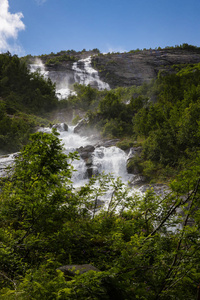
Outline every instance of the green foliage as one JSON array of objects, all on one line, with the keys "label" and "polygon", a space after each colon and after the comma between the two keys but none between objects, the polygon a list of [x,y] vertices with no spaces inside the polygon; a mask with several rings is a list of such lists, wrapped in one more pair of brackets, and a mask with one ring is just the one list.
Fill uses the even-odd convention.
[{"label": "green foliage", "polygon": [[56,107],[58,101],[55,95],[55,87],[50,80],[45,80],[42,76],[37,73],[30,73],[25,63],[21,62],[17,56],[11,56],[10,53],[0,54],[0,97],[2,97],[6,104],[7,111],[9,112],[10,109],[17,111],[19,110],[24,112],[40,114],[44,112],[48,111]]},{"label": "green foliage", "polygon": [[48,66],[51,65],[59,65],[63,62],[74,62],[78,60],[75,56],[72,56],[65,54],[61,56],[56,56],[47,60],[45,64]]},{"label": "green foliage", "polygon": [[136,142],[135,144],[132,139],[128,138],[126,138],[122,140],[117,143],[116,146],[125,151],[126,150],[131,148],[132,146],[133,148],[134,143],[136,146]]},{"label": "green foliage", "polygon": [[24,61],[19,59],[16,55],[12,56],[8,53],[4,54],[0,54],[0,116],[1,114],[0,123],[0,136],[1,150],[8,152],[17,151],[27,142],[28,135],[34,131],[35,126],[43,123],[47,124],[47,121],[39,119],[30,114],[42,115],[57,107],[58,101],[55,95],[55,87],[50,80],[46,80],[38,73],[29,74],[30,73]]},{"label": "green foliage", "polygon": [[[77,96],[69,98],[69,107],[80,107],[88,112],[89,123],[100,129],[105,136],[128,137],[119,143],[123,149],[133,146],[133,136],[143,137],[142,143],[143,151],[141,156],[136,156],[128,162],[128,169],[137,169],[150,179],[154,176],[165,179],[179,172],[178,176],[170,183],[171,192],[162,197],[157,197],[151,189],[142,195],[133,194],[120,180],[105,174],[91,178],[89,182],[78,190],[74,189],[71,180],[72,171],[71,160],[77,158],[76,154],[65,155],[56,132],[49,134],[40,132],[32,135],[30,142],[18,155],[7,179],[1,181],[0,204],[0,299],[115,299],[178,300],[199,298],[199,293],[200,217],[199,209],[200,187],[200,155],[199,142],[200,106],[199,65],[181,66],[177,74],[161,76],[153,83],[138,88],[132,87],[100,92],[90,87],[76,85]],[[16,132],[23,132],[26,138],[36,123],[47,122],[17,111],[37,112],[47,108],[49,93],[53,95],[53,87],[50,82],[46,83],[38,74],[30,75],[23,64],[16,58],[6,54],[0,57],[1,70],[0,75],[1,94],[0,109],[0,136],[1,144],[6,146],[9,140],[20,145],[24,142]],[[100,272],[91,271],[81,275],[77,274],[70,280],[61,272],[56,270],[59,266],[69,264],[89,264],[99,268]],[[197,51],[187,45],[182,45],[189,51]],[[107,205],[102,205],[102,196],[106,199]],[[19,68],[23,76],[19,78]],[[54,106],[52,97],[50,103]],[[26,97],[29,90],[30,97]]]},{"label": "green foliage", "polygon": [[[198,289],[200,270],[198,261],[200,253],[199,236],[200,217],[199,210],[200,184],[200,155],[197,153],[194,163],[171,183],[171,192],[160,198],[154,194],[153,190],[149,190],[142,196],[130,193],[130,189],[123,184],[120,179],[115,179],[110,175],[103,174],[97,177],[92,177],[86,185],[75,191],[71,183],[72,168],[69,160],[76,158],[75,154],[64,155],[56,132],[49,134],[39,132],[33,135],[30,142],[19,155],[16,159],[15,166],[7,180],[2,182],[0,198],[0,281],[1,285],[0,294],[1,299],[114,299],[153,299],[168,300],[195,299]],[[99,268],[99,272],[90,271],[81,275],[77,274],[71,278],[66,278],[62,272],[56,270],[61,264],[79,264],[89,263]],[[109,202],[98,211],[97,207],[102,195],[106,195],[109,188],[112,193],[106,196]]]}]

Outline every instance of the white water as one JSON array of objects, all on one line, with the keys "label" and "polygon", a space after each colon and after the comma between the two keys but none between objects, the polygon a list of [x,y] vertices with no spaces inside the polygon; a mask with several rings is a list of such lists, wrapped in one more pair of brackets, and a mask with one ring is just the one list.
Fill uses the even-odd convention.
[{"label": "white water", "polygon": [[78,62],[73,63],[72,68],[67,69],[67,67],[65,71],[47,71],[44,65],[40,59],[37,59],[34,64],[30,64],[30,71],[32,72],[39,71],[46,79],[49,78],[56,84],[56,94],[59,100],[63,99],[67,99],[71,95],[77,95],[73,88],[74,83],[77,83],[85,85],[90,85],[95,88],[99,90],[110,89],[109,85],[101,80],[100,79],[97,71],[91,67],[91,56],[87,58],[79,60]]},{"label": "white water", "polygon": [[[103,172],[106,174],[112,173],[115,178],[121,177],[122,182],[127,183],[132,176],[133,175],[128,174],[126,168],[126,162],[128,157],[124,151],[119,148],[114,146],[110,147],[106,147],[100,146],[101,147],[96,147],[92,155],[92,164],[94,172],[94,176]],[[69,126],[68,131],[64,131],[64,127],[61,123],[61,127],[58,131],[60,134],[60,138],[64,146],[66,155],[67,153],[76,151],[78,148],[87,146],[88,145],[94,145],[96,141],[91,140],[89,137],[84,137],[74,133],[74,126]],[[87,180],[86,176],[87,170],[84,160],[80,158],[80,160],[75,160],[72,164],[77,171],[73,174],[73,182],[75,186],[82,186]],[[51,128],[42,128],[40,131],[51,132]]]},{"label": "white water", "polygon": [[[105,171],[106,174],[111,173],[116,177],[121,177],[122,181],[127,183],[130,178],[130,176],[127,172],[126,168],[126,164],[127,156],[125,152],[120,149],[116,147],[109,147],[107,148],[102,146],[100,147],[96,147],[92,155],[92,163],[95,174],[99,174]],[[84,137],[74,133],[74,127],[70,125],[68,131],[59,131],[60,135],[60,138],[63,142],[66,153],[73,152],[82,146],[83,147],[90,145],[94,145],[95,141],[92,140],[88,137]],[[86,177],[87,169],[84,160],[80,158],[80,160],[73,161],[73,165],[77,171],[75,173],[73,177],[73,183],[77,186],[82,186],[86,181]]]},{"label": "white water", "polygon": [[0,156],[0,178],[3,177],[5,177],[7,174],[6,168],[12,165],[15,157],[17,154],[18,153],[13,153],[15,154],[12,154]]},{"label": "white water", "polygon": [[101,80],[100,79],[98,73],[99,72],[92,68],[91,63],[91,56],[87,58],[79,60],[79,61],[74,63],[72,67],[72,68],[74,71],[74,77],[76,82],[83,85],[89,85],[89,84],[93,87],[97,88],[99,90],[103,90],[107,89],[108,90],[110,89],[109,84],[106,83]]},{"label": "white water", "polygon": [[[132,175],[128,174],[126,168],[127,155],[124,151],[114,146],[110,147],[106,147],[100,146],[101,147],[96,147],[91,157],[92,161],[93,172],[94,176],[103,172],[107,174],[112,173],[115,178],[120,177],[124,183],[127,183]],[[68,131],[64,131],[64,123],[61,123],[58,132],[59,132],[61,141],[64,147],[64,151],[67,155],[70,152],[75,152],[78,148],[87,146],[88,145],[93,145],[97,142],[86,136],[84,137],[74,133],[74,126],[68,126]],[[75,186],[82,186],[87,180],[87,168],[84,161],[81,156],[79,160],[75,160],[72,164],[76,170],[73,176],[73,182]],[[0,177],[6,175],[5,168],[14,162],[15,153],[10,155],[0,157]],[[51,128],[41,128],[40,131],[44,132],[51,133]]]},{"label": "white water", "polygon": [[130,175],[127,173],[126,166],[127,156],[125,152],[119,148],[114,146],[106,148],[106,147],[101,146],[101,147],[96,148],[94,152],[93,161],[94,168],[98,169],[97,170],[97,173],[100,173],[105,172],[106,174],[111,173],[117,178],[117,177],[121,177],[122,181],[128,183],[126,182],[130,179]]},{"label": "white water", "polygon": [[45,70],[45,66],[44,65],[40,59],[36,59],[34,64],[30,64],[30,72],[32,73],[37,71],[47,79],[48,77],[49,72]]}]

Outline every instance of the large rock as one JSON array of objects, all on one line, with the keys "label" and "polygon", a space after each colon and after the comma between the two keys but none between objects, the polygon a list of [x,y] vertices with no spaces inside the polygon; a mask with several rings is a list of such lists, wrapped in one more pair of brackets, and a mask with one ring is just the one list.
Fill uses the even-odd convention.
[{"label": "large rock", "polygon": [[67,265],[59,267],[57,270],[61,270],[64,274],[66,276],[74,276],[79,274],[79,275],[92,270],[93,271],[100,272],[100,270],[93,266],[89,264],[84,264],[80,265]]},{"label": "large rock", "polygon": [[80,156],[85,162],[87,169],[87,178],[91,178],[93,175],[97,175],[94,167],[93,166],[93,160],[92,156],[95,149],[95,147],[91,145],[86,145],[88,146],[78,148],[77,151],[78,151]]},{"label": "large rock", "polygon": [[74,129],[74,133],[81,134],[82,134],[86,131],[87,127],[88,121],[87,119],[81,119],[75,127]]},{"label": "large rock", "polygon": [[148,190],[153,189],[153,190],[155,193],[157,195],[163,198],[164,197],[171,192],[170,187],[165,184],[147,184],[143,185],[140,189],[140,191],[144,193],[145,192]]},{"label": "large rock", "polygon": [[137,156],[139,157],[140,156],[142,151],[142,147],[132,147],[129,152],[126,166],[127,170],[128,173],[131,174],[137,175],[141,174],[141,170],[139,164],[138,165],[137,160],[134,160],[134,157]]},{"label": "large rock", "polygon": [[131,186],[136,187],[140,187],[144,185],[145,184],[147,180],[145,176],[141,175],[137,174],[139,175],[135,175],[130,183]]},{"label": "large rock", "polygon": [[61,132],[64,131],[68,131],[68,125],[65,123],[59,123],[54,125],[51,127],[55,128]]},{"label": "large rock", "polygon": [[84,147],[82,146],[76,150],[79,152],[80,157],[84,160],[90,159],[92,155],[93,151],[94,153],[95,147],[91,145],[88,145]]},{"label": "large rock", "polygon": [[113,139],[109,140],[102,140],[98,142],[95,146],[98,147],[102,147],[100,146],[107,147],[116,146],[116,144],[121,140],[117,139]]}]

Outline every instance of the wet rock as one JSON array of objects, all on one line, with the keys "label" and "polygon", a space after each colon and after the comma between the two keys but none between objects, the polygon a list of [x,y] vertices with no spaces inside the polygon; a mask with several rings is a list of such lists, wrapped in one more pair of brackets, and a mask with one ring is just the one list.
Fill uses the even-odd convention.
[{"label": "wet rock", "polygon": [[94,171],[93,173],[93,167],[89,167],[88,169],[87,167],[87,178],[91,178],[94,174],[93,175]]},{"label": "wet rock", "polygon": [[85,163],[87,167],[91,166],[93,162],[91,157],[85,159]]},{"label": "wet rock", "polygon": [[131,147],[128,155],[128,159],[129,159],[135,156],[136,155],[140,156],[142,151],[142,147]]},{"label": "wet rock", "polygon": [[155,193],[157,196],[164,197],[169,193],[171,192],[170,188],[165,184],[147,184],[143,185],[140,189],[141,192],[146,192],[148,190],[152,189]]},{"label": "wet rock", "polygon": [[84,133],[84,130],[85,132],[88,124],[88,120],[86,119],[81,119],[75,127],[74,129],[74,133],[80,134]]},{"label": "wet rock", "polygon": [[68,131],[68,125],[65,123],[63,123],[63,125],[64,131]]},{"label": "wet rock", "polygon": [[130,174],[138,175],[142,175],[142,171],[140,166],[136,159],[133,158],[138,157],[140,157],[142,151],[142,147],[132,147],[129,152],[126,165],[127,171]]},{"label": "wet rock", "polygon": [[51,127],[55,128],[61,132],[64,131],[68,131],[68,125],[65,123],[59,123],[54,125]]},{"label": "wet rock", "polygon": [[78,151],[80,156],[85,162],[87,169],[87,178],[91,178],[94,174],[95,176],[95,170],[92,164],[93,164],[93,161],[92,156],[95,149],[95,147],[91,145],[86,145],[88,146],[78,148],[77,151]]},{"label": "wet rock", "polygon": [[131,186],[136,187],[140,187],[144,185],[146,181],[146,177],[142,175],[136,175],[136,177],[135,175],[130,183]]},{"label": "wet rock", "polygon": [[78,148],[77,151],[78,151],[81,158],[85,160],[89,159],[90,158],[91,158],[93,151],[94,153],[95,147],[91,145],[86,145],[88,146]]},{"label": "wet rock", "polygon": [[95,176],[99,175],[99,171],[97,167],[96,166],[92,166],[87,168],[87,172],[88,178],[92,178],[90,177]]},{"label": "wet rock", "polygon": [[93,266],[89,264],[84,264],[80,265],[67,265],[59,267],[57,270],[59,270],[63,272],[65,276],[74,276],[78,274],[80,274],[80,275],[84,273],[92,270],[93,271],[100,272],[100,270]]},{"label": "wet rock", "polygon": [[117,142],[121,141],[118,139],[111,139],[113,140],[109,140],[103,141],[103,140],[99,142],[94,146],[98,147],[102,147],[100,146],[107,147],[116,146]]}]

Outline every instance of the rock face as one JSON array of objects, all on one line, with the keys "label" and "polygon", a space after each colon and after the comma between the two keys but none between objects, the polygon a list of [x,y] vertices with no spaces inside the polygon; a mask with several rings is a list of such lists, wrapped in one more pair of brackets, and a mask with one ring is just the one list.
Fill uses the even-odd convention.
[{"label": "rock face", "polygon": [[[53,54],[46,55],[40,58],[44,65],[46,62],[45,68],[46,72],[49,72],[49,76],[53,82],[56,82],[57,90],[61,90],[67,87],[74,89],[72,87],[75,82],[79,82],[75,78],[76,71],[74,68],[74,62],[80,71],[83,67],[81,60],[86,59],[90,56],[92,56],[92,67],[97,70],[99,76],[102,81],[109,84],[110,88],[114,88],[122,86],[127,87],[135,85],[137,86],[141,85],[145,82],[149,83],[152,79],[156,78],[159,72],[164,73],[162,72],[172,73],[176,72],[173,66],[175,65],[194,64],[200,62],[200,52],[198,48],[190,50],[178,48],[172,49],[148,50],[131,51],[128,53],[117,53],[99,54],[97,50],[76,52],[72,50],[70,54],[66,51],[61,51],[60,54],[53,55]],[[74,56],[74,60],[66,60],[65,54]],[[56,58],[60,58],[57,63],[47,63],[51,60]],[[91,86],[99,88],[97,86],[90,81]]]},{"label": "rock face", "polygon": [[171,73],[175,72],[173,65],[193,63],[200,63],[200,55],[199,51],[191,51],[180,49],[164,49],[162,50],[142,50],[137,52],[131,53],[115,53],[103,55],[94,56],[92,62],[94,68],[99,71],[99,75],[101,79],[109,84],[111,88],[115,88],[120,86],[124,86],[126,87],[134,85],[139,86],[145,82],[149,82],[153,79],[158,75],[159,71],[164,72]]}]

